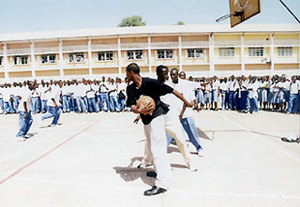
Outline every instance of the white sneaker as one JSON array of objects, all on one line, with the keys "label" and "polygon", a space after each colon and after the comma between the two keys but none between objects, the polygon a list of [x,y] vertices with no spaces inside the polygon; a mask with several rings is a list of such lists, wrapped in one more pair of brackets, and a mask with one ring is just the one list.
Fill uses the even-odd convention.
[{"label": "white sneaker", "polygon": [[198,171],[198,167],[197,169],[194,165],[187,165],[187,166],[190,171],[197,172]]},{"label": "white sneaker", "polygon": [[203,149],[202,147],[197,153],[199,157],[203,157],[205,154],[204,150]]},{"label": "white sneaker", "polygon": [[18,141],[22,142],[26,140],[26,138],[21,137],[17,137],[17,141]]}]

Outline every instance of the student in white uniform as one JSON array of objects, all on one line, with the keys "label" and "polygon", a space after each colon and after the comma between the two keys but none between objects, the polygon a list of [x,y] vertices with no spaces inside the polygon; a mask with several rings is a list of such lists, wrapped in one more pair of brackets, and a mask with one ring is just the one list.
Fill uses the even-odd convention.
[{"label": "student in white uniform", "polygon": [[[165,123],[164,114],[168,113],[168,107],[160,100],[160,96],[170,93],[172,93],[182,100],[189,106],[191,107],[192,105],[184,99],[184,98],[179,92],[168,86],[162,83],[157,80],[149,78],[144,78],[140,76],[140,70],[139,66],[135,63],[130,63],[126,69],[126,73],[128,80],[134,82],[127,86],[127,106],[131,108],[132,112],[137,114],[141,114],[141,118],[144,125],[144,129],[147,141],[147,149],[152,153],[154,167],[156,171],[157,175],[154,186],[150,189],[145,191],[144,194],[145,196],[149,196],[158,194],[166,192],[170,187],[171,175],[171,169],[170,164],[167,153],[167,143],[165,131]],[[155,108],[151,115],[142,115],[149,111],[153,106],[151,103],[145,107],[139,108],[136,105],[137,100],[143,95],[150,96],[154,100],[155,104]]]},{"label": "student in white uniform", "polygon": [[51,125],[52,126],[56,126],[60,117],[61,109],[60,97],[62,93],[63,82],[59,80],[58,85],[59,86],[52,87],[52,89],[51,93],[47,102],[48,110],[47,114],[43,115],[41,118],[42,121],[46,119],[53,118]]},{"label": "student in white uniform", "polygon": [[109,92],[109,96],[110,110],[111,112],[115,112],[115,111],[119,112],[119,107],[117,97],[117,89],[116,85],[114,81],[114,79],[111,79],[108,86]]},{"label": "student in white uniform", "polygon": [[5,90],[1,84],[0,89],[0,105],[2,112],[1,110],[1,114],[4,114],[5,113],[5,109],[4,105],[3,96],[4,90]]},{"label": "student in white uniform", "polygon": [[119,110],[121,111],[125,111],[125,106],[126,94],[125,96],[126,92],[126,87],[127,85],[124,81],[123,83],[120,77],[118,80],[117,91],[118,89],[118,100]]},{"label": "student in white uniform", "polygon": [[250,102],[250,113],[257,112],[255,113],[259,112],[258,101],[257,102],[258,97],[258,93],[257,92],[260,85],[258,81],[255,81],[258,79],[255,77],[251,77],[251,79],[249,81],[248,88],[249,94],[248,94]]},{"label": "student in white uniform", "polygon": [[18,107],[19,115],[19,130],[16,136],[18,141],[25,141],[25,140],[30,137],[27,134],[27,133],[30,129],[31,125],[32,125],[33,121],[31,114],[31,102],[32,96],[31,91],[35,89],[34,83],[30,81],[29,83],[28,81],[28,89],[25,89],[25,87],[19,95],[18,95],[20,100],[19,109]]},{"label": "student in white uniform", "polygon": [[88,111],[91,112],[97,112],[96,99],[95,92],[96,94],[95,87],[92,81],[89,80],[87,85],[88,91],[85,93],[87,93],[88,107]]},{"label": "student in white uniform", "polygon": [[288,114],[292,113],[296,113],[298,112],[299,104],[300,86],[300,81],[297,81],[297,80],[296,76],[292,76],[292,80],[290,84],[290,92],[289,101],[288,110]]},{"label": "student in white uniform", "polygon": [[221,105],[222,110],[227,110],[228,108],[228,84],[227,77],[225,77],[225,78],[221,80],[220,87],[221,92],[222,96],[221,94],[222,98]]},{"label": "student in white uniform", "polygon": [[212,82],[212,105],[213,103],[214,110],[218,110],[218,105],[220,93],[220,83],[216,76],[214,76]]}]

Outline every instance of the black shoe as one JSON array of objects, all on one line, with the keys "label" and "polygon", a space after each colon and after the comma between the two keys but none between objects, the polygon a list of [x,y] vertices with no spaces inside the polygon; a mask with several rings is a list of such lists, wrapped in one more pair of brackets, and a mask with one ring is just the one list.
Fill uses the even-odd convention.
[{"label": "black shoe", "polygon": [[147,173],[146,171],[146,176],[150,177],[155,178],[157,177],[157,173],[154,171],[148,171]]},{"label": "black shoe", "polygon": [[144,194],[146,196],[150,196],[155,195],[166,192],[168,190],[161,188],[159,188],[155,186],[154,186],[150,189],[145,191]]}]

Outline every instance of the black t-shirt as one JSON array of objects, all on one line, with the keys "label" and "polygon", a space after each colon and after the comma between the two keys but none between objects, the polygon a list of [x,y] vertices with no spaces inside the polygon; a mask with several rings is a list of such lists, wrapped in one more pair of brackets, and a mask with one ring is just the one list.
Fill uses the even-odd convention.
[{"label": "black t-shirt", "polygon": [[155,79],[147,78],[142,78],[142,83],[140,88],[137,88],[137,84],[133,83],[127,86],[127,104],[126,102],[127,107],[131,107],[132,105],[136,105],[137,100],[143,95],[149,96],[154,100],[155,104],[155,108],[152,114],[152,115],[141,115],[142,122],[146,125],[150,123],[154,118],[167,113],[169,110],[166,104],[165,104],[160,100],[160,96],[162,96],[173,92],[174,89],[167,85],[166,85]]}]

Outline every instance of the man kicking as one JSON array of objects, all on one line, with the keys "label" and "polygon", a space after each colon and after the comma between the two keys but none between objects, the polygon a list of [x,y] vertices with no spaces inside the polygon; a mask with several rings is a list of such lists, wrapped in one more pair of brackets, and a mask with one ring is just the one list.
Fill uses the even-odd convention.
[{"label": "man kicking", "polygon": [[[154,167],[157,174],[155,185],[150,189],[145,191],[143,195],[150,196],[166,192],[169,187],[171,176],[171,169],[167,154],[167,145],[165,129],[165,122],[164,115],[168,113],[169,110],[166,104],[160,101],[160,96],[172,93],[183,101],[187,106],[191,107],[192,105],[184,99],[184,98],[179,92],[155,79],[140,77],[140,67],[135,63],[131,63],[126,68],[126,73],[128,80],[134,82],[127,86],[127,101],[126,105],[131,108],[132,112],[141,115],[141,118],[144,125],[144,130],[147,141],[147,150],[152,153]],[[143,95],[151,96],[155,103],[155,108],[151,115],[143,115],[149,111],[154,106],[150,103],[145,107],[139,109],[136,105],[137,100]]]}]

